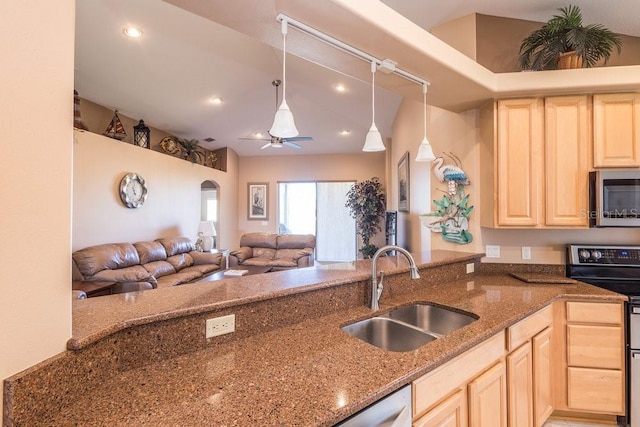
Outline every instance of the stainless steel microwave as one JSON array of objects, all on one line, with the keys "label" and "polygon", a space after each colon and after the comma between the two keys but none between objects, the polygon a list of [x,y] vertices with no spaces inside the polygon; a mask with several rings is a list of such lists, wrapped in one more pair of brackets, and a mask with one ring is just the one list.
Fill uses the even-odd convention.
[{"label": "stainless steel microwave", "polygon": [[604,170],[589,173],[590,203],[590,226],[595,227],[640,227],[640,170]]}]

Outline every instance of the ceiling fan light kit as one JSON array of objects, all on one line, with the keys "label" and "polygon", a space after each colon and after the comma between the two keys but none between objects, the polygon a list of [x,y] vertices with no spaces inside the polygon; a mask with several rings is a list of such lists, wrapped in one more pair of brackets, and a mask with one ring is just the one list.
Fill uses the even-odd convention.
[{"label": "ceiling fan light kit", "polygon": [[299,133],[295,125],[293,115],[286,102],[286,44],[287,24],[287,20],[283,19],[281,23],[283,42],[283,99],[279,109],[276,113],[272,126],[269,132],[272,136],[283,138],[288,138],[297,136]]},{"label": "ceiling fan light kit", "polygon": [[419,146],[418,152],[415,161],[418,162],[424,162],[433,161],[435,157],[433,150],[427,138],[426,125],[427,127],[427,109],[426,96],[428,87],[428,83],[423,83],[423,124],[424,136]]}]

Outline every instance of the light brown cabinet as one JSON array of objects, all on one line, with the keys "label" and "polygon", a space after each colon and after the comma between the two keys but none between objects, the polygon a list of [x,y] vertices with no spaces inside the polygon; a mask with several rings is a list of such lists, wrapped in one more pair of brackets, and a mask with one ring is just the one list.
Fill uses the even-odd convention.
[{"label": "light brown cabinet", "polygon": [[615,94],[604,94],[594,95],[593,101],[594,117],[594,140],[593,145],[594,168],[627,167],[640,167],[640,93],[617,93]]},{"label": "light brown cabinet", "polygon": [[553,412],[552,379],[551,371],[552,365],[552,334],[553,328],[549,327],[533,337],[532,342],[533,364],[533,374],[534,372],[533,386],[534,426],[541,427]]},{"label": "light brown cabinet", "polygon": [[504,362],[499,362],[487,371],[471,382],[468,387],[469,399],[469,425],[472,427],[507,427],[507,403],[506,368]]},{"label": "light brown cabinet", "polygon": [[508,328],[507,333],[507,348],[510,352],[507,357],[507,380],[509,425],[516,427],[542,426],[553,410],[551,395],[551,333],[553,322],[553,311],[552,306],[548,306],[535,313]]},{"label": "light brown cabinet", "polygon": [[462,389],[457,391],[443,402],[437,405],[425,415],[417,420],[413,424],[414,427],[468,427],[467,402],[466,390]]},{"label": "light brown cabinet", "polygon": [[414,427],[542,427],[551,414],[557,410],[559,415],[587,417],[591,414],[598,417],[613,417],[624,414],[624,386],[623,303],[610,302],[557,301],[541,309],[416,380],[412,383]]},{"label": "light brown cabinet", "polygon": [[[506,369],[503,361],[505,350],[505,333],[503,331],[414,381],[412,385],[413,397],[413,425],[423,427],[464,426],[475,427],[488,426],[495,427],[506,426]],[[492,422],[498,420],[498,425]]]},{"label": "light brown cabinet", "polygon": [[622,303],[602,303],[569,301],[564,304],[558,304],[555,309],[556,324],[562,324],[562,328],[555,328],[554,341],[558,348],[553,353],[557,359],[556,366],[552,366],[555,376],[554,407],[559,410],[598,414],[623,415],[625,410],[625,382],[623,308]]},{"label": "light brown cabinet", "polygon": [[588,196],[587,179],[589,168],[591,127],[589,98],[585,95],[553,97],[499,100],[481,109],[481,180],[483,184],[481,195],[481,222],[483,226],[513,228],[565,228],[588,227]]}]

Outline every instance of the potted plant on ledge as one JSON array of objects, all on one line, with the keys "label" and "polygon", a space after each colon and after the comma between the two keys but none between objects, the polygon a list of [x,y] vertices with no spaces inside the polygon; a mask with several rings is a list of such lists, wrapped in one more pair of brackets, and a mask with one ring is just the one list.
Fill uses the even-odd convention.
[{"label": "potted plant on ledge", "polygon": [[359,249],[364,258],[370,258],[374,255],[378,248],[376,245],[370,244],[370,239],[379,231],[383,231],[379,221],[384,217],[386,202],[386,198],[382,186],[377,177],[353,185],[347,194],[347,200],[344,207],[349,208],[351,216],[356,220],[357,233],[362,239],[363,247]]},{"label": "potted plant on ledge", "polygon": [[521,42],[519,54],[519,64],[522,70],[544,70],[594,67],[602,58],[607,64],[614,46],[620,55],[622,43],[619,35],[599,24],[590,24],[583,27],[581,10],[579,6],[570,6],[558,9],[561,15],[555,15],[539,29],[533,32]]}]

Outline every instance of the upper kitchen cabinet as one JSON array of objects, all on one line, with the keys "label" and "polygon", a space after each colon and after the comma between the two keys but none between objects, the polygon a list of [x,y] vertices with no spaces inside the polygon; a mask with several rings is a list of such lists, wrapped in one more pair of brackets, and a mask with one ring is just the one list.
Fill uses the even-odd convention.
[{"label": "upper kitchen cabinet", "polygon": [[481,109],[481,138],[483,146],[481,152],[481,178],[483,182],[481,224],[486,227],[523,228],[565,228],[588,227],[588,197],[587,180],[589,168],[590,126],[590,115],[588,97],[584,96],[567,96],[500,100]]},{"label": "upper kitchen cabinet", "polygon": [[621,167],[640,167],[640,93],[620,93],[618,94],[606,94],[594,95],[593,103],[594,113],[594,168]]}]

